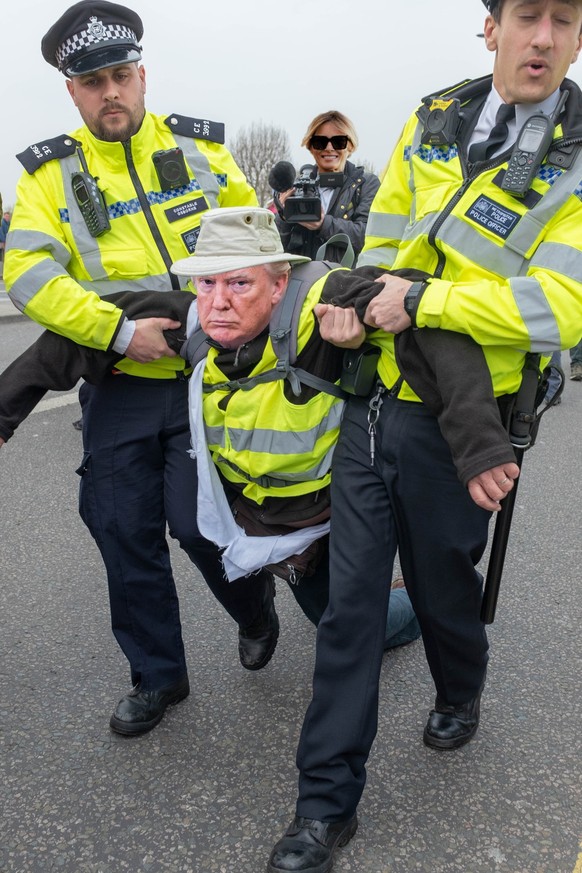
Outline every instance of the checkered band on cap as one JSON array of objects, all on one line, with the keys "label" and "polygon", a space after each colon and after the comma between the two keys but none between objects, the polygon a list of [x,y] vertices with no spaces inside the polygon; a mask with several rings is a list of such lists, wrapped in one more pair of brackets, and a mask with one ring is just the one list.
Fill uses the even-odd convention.
[{"label": "checkered band on cap", "polygon": [[59,69],[63,68],[67,60],[73,56],[101,43],[119,42],[123,44],[132,43],[137,45],[138,41],[135,32],[125,25],[117,24],[105,24],[97,20],[96,16],[92,16],[84,30],[69,37],[56,49],[55,54]]}]

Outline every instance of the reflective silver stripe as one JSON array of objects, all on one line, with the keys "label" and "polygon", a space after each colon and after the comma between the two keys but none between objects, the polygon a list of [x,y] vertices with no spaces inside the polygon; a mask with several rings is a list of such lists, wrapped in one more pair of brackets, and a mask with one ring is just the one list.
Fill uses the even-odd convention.
[{"label": "reflective silver stripe", "polygon": [[377,237],[387,239],[401,239],[409,220],[407,216],[389,213],[370,212],[366,228],[366,236]]},{"label": "reflective silver stripe", "polygon": [[213,427],[209,427],[205,422],[205,432],[208,445],[224,448],[225,444],[225,439],[224,428],[219,426]]},{"label": "reflective silver stripe", "polygon": [[533,277],[511,279],[510,283],[517,306],[529,333],[532,351],[551,354],[555,349],[560,348],[561,341],[560,332],[555,317],[539,282]]},{"label": "reflective silver stripe", "polygon": [[405,229],[402,240],[403,242],[411,239],[415,239],[422,235],[428,236],[433,224],[438,217],[438,213],[432,211],[417,222],[411,222],[409,226]]},{"label": "reflective silver stripe", "polygon": [[578,248],[558,243],[542,243],[536,251],[530,262],[531,267],[547,269],[576,281],[582,283],[582,252]]},{"label": "reflective silver stripe", "polygon": [[382,265],[390,267],[394,263],[398,250],[393,247],[375,247],[361,253],[358,257],[356,267],[367,266],[373,266]]},{"label": "reflective silver stripe", "polygon": [[287,487],[304,481],[311,482],[324,477],[330,471],[332,458],[335,447],[335,444],[328,451],[325,456],[319,464],[307,471],[297,472],[278,471],[278,477],[266,475],[258,477],[253,477],[237,466],[226,459],[222,458],[218,458],[218,463],[227,465],[237,472],[245,479],[250,482],[256,483],[264,488],[276,488]]},{"label": "reflective silver stripe", "polygon": [[220,187],[207,158],[199,149],[194,139],[174,134],[174,138],[177,144],[182,150],[189,167],[195,178],[199,183],[208,202],[211,208],[216,208],[220,205],[219,201]]},{"label": "reflective silver stripe", "polygon": [[64,158],[59,162],[63,180],[66,204],[68,210],[70,226],[76,246],[87,274],[94,280],[102,280],[107,278],[107,274],[103,266],[100,250],[96,239],[92,237],[82,216],[72,189],[71,179],[73,174],[79,171],[79,160],[76,154]]},{"label": "reflective silver stripe", "polygon": [[[262,429],[245,430],[240,428],[229,428],[229,435],[232,447],[237,452],[247,451],[272,455],[298,455],[311,451],[318,439],[328,432],[339,427],[341,421],[343,409],[343,402],[338,402],[331,407],[327,415],[318,425],[305,431],[295,432],[277,431]],[[222,427],[204,425],[208,441],[212,445],[224,446],[224,436]]]},{"label": "reflective silver stripe", "polygon": [[35,264],[18,278],[10,288],[10,296],[17,308],[23,311],[25,307],[45,284],[55,278],[65,277],[70,278],[68,273],[56,261],[49,259],[44,259],[40,262]]},{"label": "reflective silver stripe", "polygon": [[472,228],[459,218],[450,216],[445,223],[442,234],[439,238],[461,255],[486,271],[496,273],[503,278],[516,277],[509,280],[522,319],[528,331],[533,351],[550,352],[560,344],[560,333],[554,316],[541,285],[535,278],[524,276],[531,263],[518,254],[485,239],[478,230]]},{"label": "reflective silver stripe", "polygon": [[67,266],[71,257],[71,253],[60,241],[49,235],[43,232],[29,229],[16,229],[11,231],[9,236],[10,244],[7,248],[30,252],[46,251],[51,253],[55,260],[60,263],[63,267]]},{"label": "reflective silver stripe", "polygon": [[[49,281],[57,277],[64,277],[71,279],[70,275],[65,269],[60,269],[55,262],[48,259],[36,264],[19,277],[10,289],[10,296],[17,308],[22,311],[39,290]],[[92,291],[103,297],[116,292],[149,290],[163,292],[169,291],[167,273],[135,279],[92,281],[85,281],[73,280],[86,291]],[[187,278],[180,278],[180,284],[183,289],[187,282]]]},{"label": "reflective silver stripe", "polygon": [[492,241],[486,239],[478,229],[471,226],[465,221],[458,217],[451,215],[446,220],[438,236],[439,241],[445,243],[456,252],[488,272],[494,272],[503,277],[518,276],[522,274],[527,270],[528,264],[521,255],[496,244]]},{"label": "reflective silver stripe", "polygon": [[[93,291],[101,297],[120,291],[134,291],[149,290],[162,292],[166,292],[172,290],[168,285],[168,275],[166,271],[165,273],[153,276],[148,275],[144,278],[101,281],[76,281],[85,291]],[[181,278],[181,288],[185,287],[185,282]]]}]

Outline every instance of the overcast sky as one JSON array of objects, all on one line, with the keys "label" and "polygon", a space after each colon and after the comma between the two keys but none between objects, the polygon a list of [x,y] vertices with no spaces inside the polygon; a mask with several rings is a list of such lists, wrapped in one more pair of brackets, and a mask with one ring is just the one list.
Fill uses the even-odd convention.
[{"label": "overcast sky", "polygon": [[[310,120],[318,113],[335,107],[352,118],[361,140],[356,159],[371,161],[380,172],[408,115],[425,94],[465,78],[490,73],[493,57],[475,35],[482,30],[486,10],[479,0],[289,0],[128,0],[127,4],[138,12],[144,21],[143,60],[147,75],[146,106],[155,113],[176,113],[225,122],[228,139],[254,120],[272,123],[288,130],[296,167],[310,159],[308,152],[298,146]],[[0,104],[0,188],[5,204],[13,204],[20,167],[14,156],[30,144],[78,128],[80,119],[66,91],[64,77],[42,59],[40,48],[41,37],[70,4],[67,0],[3,0],[0,16],[0,57],[2,61]],[[582,82],[582,60],[569,71],[572,78]]]}]

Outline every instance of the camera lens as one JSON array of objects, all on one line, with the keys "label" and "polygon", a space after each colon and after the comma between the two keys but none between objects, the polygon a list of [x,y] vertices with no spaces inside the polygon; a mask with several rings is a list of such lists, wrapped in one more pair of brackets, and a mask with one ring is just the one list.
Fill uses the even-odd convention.
[{"label": "camera lens", "polygon": [[161,171],[164,179],[169,182],[175,182],[179,180],[181,175],[181,166],[179,162],[175,161],[167,161],[163,163]]},{"label": "camera lens", "polygon": [[427,118],[426,128],[430,133],[439,132],[443,129],[445,121],[445,114],[443,110],[439,109],[434,109]]}]

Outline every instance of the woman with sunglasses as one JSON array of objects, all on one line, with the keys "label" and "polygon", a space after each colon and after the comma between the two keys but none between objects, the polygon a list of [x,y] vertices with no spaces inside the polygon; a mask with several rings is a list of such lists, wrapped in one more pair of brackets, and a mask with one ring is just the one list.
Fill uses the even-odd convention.
[{"label": "woman with sunglasses", "polygon": [[[284,202],[293,193],[293,189],[277,194],[275,200],[279,213],[276,220],[285,251],[314,258],[319,248],[337,233],[347,233],[357,257],[363,246],[366,225],[371,204],[381,182],[374,174],[364,172],[363,166],[356,166],[347,159],[358,147],[358,138],[352,122],[343,114],[332,109],[315,117],[309,126],[301,144],[307,147],[315,161],[318,174],[335,173],[343,175],[337,186],[320,185],[321,207],[321,220],[295,223],[289,223],[282,218]],[[325,259],[340,262],[345,250],[344,246],[332,244],[325,250]]]}]

